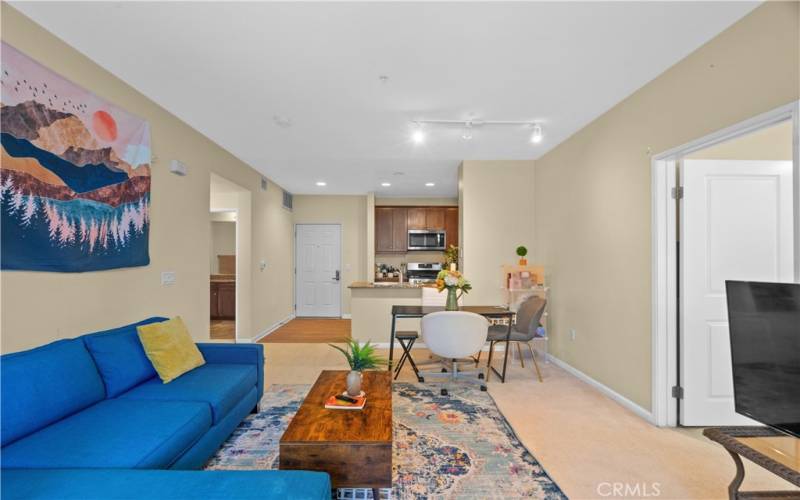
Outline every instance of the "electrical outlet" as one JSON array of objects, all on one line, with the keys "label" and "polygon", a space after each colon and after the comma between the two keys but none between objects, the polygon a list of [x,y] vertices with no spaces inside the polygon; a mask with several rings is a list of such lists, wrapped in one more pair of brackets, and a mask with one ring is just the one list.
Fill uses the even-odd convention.
[{"label": "electrical outlet", "polygon": [[575,341],[576,339],[576,330],[574,329],[570,329],[569,331],[570,335],[570,339],[571,341]]},{"label": "electrical outlet", "polygon": [[165,271],[161,273],[161,284],[166,286],[175,284],[176,280],[176,272],[172,271]]}]

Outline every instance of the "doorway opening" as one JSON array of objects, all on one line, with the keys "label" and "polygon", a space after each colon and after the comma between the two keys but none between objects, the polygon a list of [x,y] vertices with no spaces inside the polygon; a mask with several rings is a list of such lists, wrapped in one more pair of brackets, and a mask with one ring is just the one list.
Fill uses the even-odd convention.
[{"label": "doorway opening", "polygon": [[212,340],[225,341],[248,342],[249,319],[250,247],[251,195],[249,190],[217,175],[212,173],[210,179],[209,220],[209,292],[210,300],[209,323],[209,336]]},{"label": "doorway opening", "polygon": [[656,425],[675,426],[745,425],[752,422],[735,412],[725,289],[725,280],[800,282],[800,176],[798,172],[798,103],[792,103],[654,157],[652,166],[653,180],[653,418]]},{"label": "doorway opening", "polygon": [[236,340],[236,248],[237,210],[222,210],[210,212],[211,229],[210,292],[210,337],[214,340]]},{"label": "doorway opening", "polygon": [[341,224],[296,224],[295,229],[295,306],[297,317],[326,318],[341,318],[341,296],[342,292],[341,271]]}]

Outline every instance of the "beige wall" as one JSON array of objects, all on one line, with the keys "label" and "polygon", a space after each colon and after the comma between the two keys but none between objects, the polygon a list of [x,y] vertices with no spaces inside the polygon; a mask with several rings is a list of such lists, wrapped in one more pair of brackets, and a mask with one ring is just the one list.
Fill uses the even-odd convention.
[{"label": "beige wall", "polygon": [[[536,261],[547,265],[551,288],[551,350],[553,354],[646,409],[651,408],[651,156],[798,99],[799,91],[800,32],[798,25],[800,4],[793,2],[768,2],[655,79],[535,162]],[[568,331],[575,328],[577,338],[571,342]]]},{"label": "beige wall", "polygon": [[211,274],[219,274],[219,255],[236,255],[236,223],[231,221],[215,221],[211,220],[210,263],[209,268]]},{"label": "beige wall", "polygon": [[793,124],[788,120],[776,125],[698,151],[686,156],[687,159],[745,160],[786,161],[792,161],[792,142]]},{"label": "beige wall", "polygon": [[366,217],[367,195],[338,196],[332,195],[295,195],[293,206],[293,219],[295,224],[341,224],[342,232],[342,314],[347,315],[351,313],[350,302],[350,291],[348,287],[352,282],[366,280],[366,254],[367,222]]},{"label": "beige wall", "polygon": [[523,245],[529,249],[528,261],[535,262],[534,250],[534,161],[500,161],[463,161],[460,170],[460,207],[463,271],[474,288],[465,298],[465,304],[495,305],[505,303],[505,296],[501,289],[503,285],[501,266],[517,262],[516,246]]},{"label": "beige wall", "polygon": [[[248,190],[251,195],[252,241],[241,255],[255,270],[248,285],[253,305],[238,322],[241,338],[252,338],[269,326],[287,317],[292,308],[291,253],[292,222],[290,213],[281,207],[281,189],[270,181],[268,193],[260,190],[260,175],[247,165],[4,3],[2,7],[2,39],[51,69],[104,98],[146,119],[150,123],[153,154],[158,158],[152,170],[150,249],[151,265],[144,267],[78,274],[26,272],[0,272],[2,292],[2,352],[8,352],[36,346],[50,341],[133,322],[154,315],[182,315],[195,339],[207,339],[209,326],[209,287],[208,274],[210,229],[209,210],[210,172],[216,172]],[[170,159],[179,159],[189,167],[188,175],[180,178],[167,172]],[[176,271],[178,281],[172,286],[160,286],[161,271]],[[256,263],[263,258],[269,266],[259,273]],[[48,314],[40,314],[44,306]]]}]

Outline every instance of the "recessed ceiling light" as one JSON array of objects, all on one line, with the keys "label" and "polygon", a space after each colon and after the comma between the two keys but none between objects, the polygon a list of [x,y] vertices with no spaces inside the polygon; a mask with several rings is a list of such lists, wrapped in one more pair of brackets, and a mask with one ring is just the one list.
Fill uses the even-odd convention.
[{"label": "recessed ceiling light", "polygon": [[386,187],[390,187],[391,185],[391,183],[387,182],[383,182],[382,181],[381,186]]},{"label": "recessed ceiling light", "polygon": [[426,183],[425,184],[426,187],[431,187],[435,186],[435,183],[431,182],[428,182]]},{"label": "recessed ceiling light", "polygon": [[326,182],[322,181],[317,181],[316,184],[316,186],[323,187],[327,185]]}]

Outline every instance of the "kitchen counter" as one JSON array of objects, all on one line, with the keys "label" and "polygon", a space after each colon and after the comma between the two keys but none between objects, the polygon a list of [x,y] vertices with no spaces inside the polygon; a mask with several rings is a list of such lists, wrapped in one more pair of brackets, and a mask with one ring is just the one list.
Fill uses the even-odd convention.
[{"label": "kitchen counter", "polygon": [[359,282],[354,282],[348,287],[351,289],[417,289],[422,287],[424,285],[416,284],[411,284],[407,282],[400,283],[394,282],[375,282],[357,281]]},{"label": "kitchen counter", "polygon": [[[384,284],[363,281],[352,283],[349,287],[351,295],[351,337],[362,342],[371,341],[387,348],[390,339],[391,319],[391,309],[393,305],[421,305],[423,286],[392,282]],[[419,319],[403,319],[398,321],[398,330],[414,330],[419,331]]]}]

